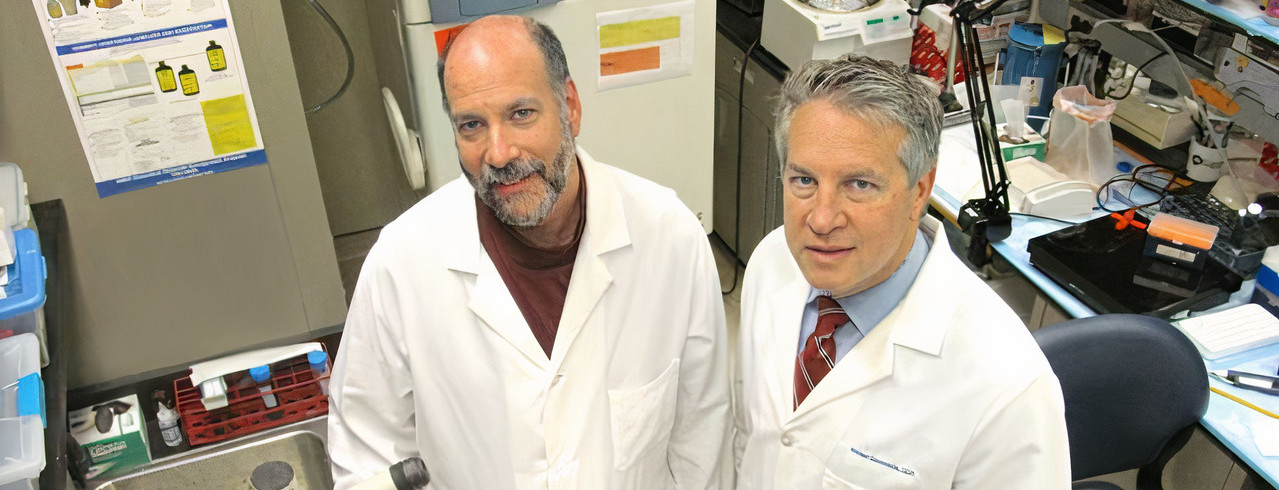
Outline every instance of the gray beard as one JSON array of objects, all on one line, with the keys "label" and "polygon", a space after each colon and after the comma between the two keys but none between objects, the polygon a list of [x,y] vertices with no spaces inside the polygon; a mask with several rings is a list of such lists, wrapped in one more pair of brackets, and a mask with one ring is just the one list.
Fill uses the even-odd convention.
[{"label": "gray beard", "polygon": [[[560,198],[567,183],[568,166],[576,160],[575,145],[567,118],[561,121],[561,144],[549,170],[545,162],[534,157],[515,159],[500,168],[488,165],[482,165],[479,179],[462,169],[470,181],[481,201],[493,211],[498,220],[508,226],[526,228],[540,225],[546,218]],[[522,196],[509,201],[499,197],[496,190],[496,185],[515,183],[535,173],[539,174],[545,186],[545,196],[533,211],[526,214],[521,213],[515,210],[526,207],[513,205],[519,200],[535,198],[530,196]]]}]

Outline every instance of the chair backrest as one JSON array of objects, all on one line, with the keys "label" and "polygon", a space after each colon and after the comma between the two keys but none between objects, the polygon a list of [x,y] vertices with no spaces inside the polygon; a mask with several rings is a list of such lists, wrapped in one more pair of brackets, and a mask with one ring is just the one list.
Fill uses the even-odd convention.
[{"label": "chair backrest", "polygon": [[[1072,478],[1076,480],[1142,467],[1155,461],[1167,445],[1174,452],[1184,444],[1189,432],[1206,410],[1209,395],[1207,375],[1203,360],[1187,337],[1165,321],[1141,315],[1113,314],[1068,321],[1043,328],[1032,333],[1062,385],[1072,465]],[[1180,433],[1179,440],[1167,443]]]}]

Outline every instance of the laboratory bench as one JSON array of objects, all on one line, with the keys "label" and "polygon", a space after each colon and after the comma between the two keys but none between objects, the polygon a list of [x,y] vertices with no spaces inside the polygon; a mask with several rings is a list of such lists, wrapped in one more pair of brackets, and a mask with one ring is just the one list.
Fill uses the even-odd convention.
[{"label": "laboratory bench", "polygon": [[[1273,419],[1213,392],[1209,398],[1208,408],[1201,420],[1201,426],[1235,457],[1272,486],[1279,486],[1279,458],[1260,455],[1253,435],[1260,435],[1279,444],[1279,419]],[[1071,318],[1089,317],[1099,314],[1076,294],[1051,278],[1031,263],[1027,245],[1032,238],[1065,228],[1072,225],[1063,221],[1019,214],[1013,214],[1011,234],[1003,240],[992,240],[991,247],[996,254],[1035,287],[1047,299]],[[971,125],[960,125],[943,131],[936,181],[930,200],[931,207],[949,221],[955,221],[964,196],[981,181]],[[1205,361],[1207,370],[1232,369],[1261,373],[1275,373],[1279,359],[1279,343],[1212,361]],[[1231,393],[1274,413],[1279,413],[1279,397],[1249,391],[1211,378],[1210,385]],[[1143,159],[1117,147],[1115,151],[1116,161],[1140,163]],[[1103,216],[1105,212],[1095,211],[1087,219]]]}]

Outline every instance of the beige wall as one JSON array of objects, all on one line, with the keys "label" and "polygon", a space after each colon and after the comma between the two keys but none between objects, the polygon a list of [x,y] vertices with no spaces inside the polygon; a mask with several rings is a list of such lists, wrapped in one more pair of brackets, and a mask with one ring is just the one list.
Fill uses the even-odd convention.
[{"label": "beige wall", "polygon": [[99,199],[33,7],[28,0],[7,0],[0,20],[0,160],[18,163],[26,174],[32,202],[61,198],[65,203],[70,234],[70,309],[65,332],[69,387],[102,383],[157,369],[163,369],[265,343],[305,337],[312,331],[340,324],[346,312],[329,229],[280,1],[230,0],[269,164],[202,177]]}]

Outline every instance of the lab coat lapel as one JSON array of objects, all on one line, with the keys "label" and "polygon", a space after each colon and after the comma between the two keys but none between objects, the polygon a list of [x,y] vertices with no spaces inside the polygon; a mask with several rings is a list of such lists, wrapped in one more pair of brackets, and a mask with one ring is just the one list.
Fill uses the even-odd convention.
[{"label": "lab coat lapel", "polygon": [[925,217],[920,228],[932,241],[932,245],[916,279],[906,296],[882,323],[895,325],[890,337],[892,343],[934,356],[940,356],[946,335],[952,322],[954,313],[958,309],[957,298],[952,289],[957,276],[972,273],[953,256],[940,222],[932,217]]},{"label": "lab coat lapel", "polygon": [[468,307],[479,317],[481,321],[509,343],[536,365],[547,366],[548,360],[542,348],[536,339],[502,278],[490,260],[477,276],[471,292]]},{"label": "lab coat lapel", "polygon": [[798,350],[798,339],[804,310],[810,287],[796,266],[793,279],[776,290],[771,296],[772,326],[768,333],[768,342],[762,347],[762,351],[772,354],[773,358],[769,364],[771,375],[765,378],[771,398],[775,404],[776,414],[791,414],[794,409],[794,373]]},{"label": "lab coat lapel", "polygon": [[464,280],[468,286],[468,307],[481,321],[535,364],[545,366],[548,360],[515,302],[509,290],[480,242],[474,204],[469,200],[458,207],[458,221],[454,234],[456,246],[449,249],[449,255],[443,259],[450,270],[460,274],[473,276],[473,280]]},{"label": "lab coat lapel", "polygon": [[586,223],[571,277],[552,353],[553,364],[559,364],[586,323],[595,312],[596,307],[612,282],[612,277],[604,254],[631,245],[625,211],[619,198],[618,183],[579,146],[577,152],[583,171],[582,177],[587,183]]},{"label": "lab coat lapel", "polygon": [[792,420],[799,422],[825,405],[846,396],[851,395],[891,375],[893,371],[893,355],[892,328],[882,328],[891,324],[886,319],[859,342],[852,349],[813,390],[795,412]]}]

